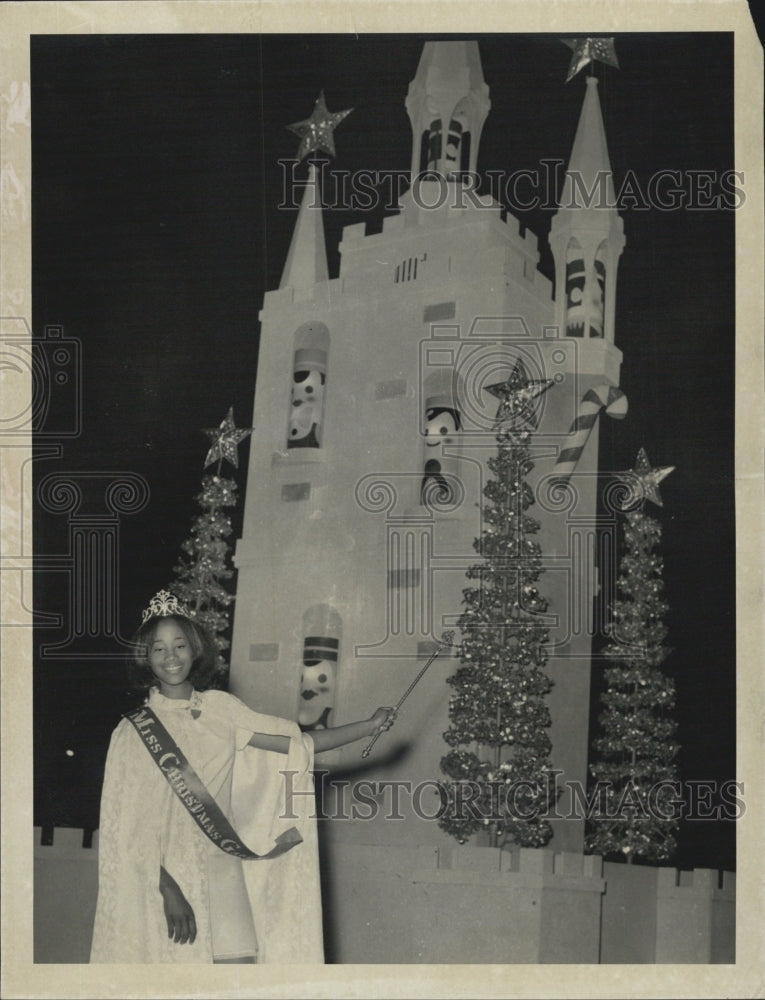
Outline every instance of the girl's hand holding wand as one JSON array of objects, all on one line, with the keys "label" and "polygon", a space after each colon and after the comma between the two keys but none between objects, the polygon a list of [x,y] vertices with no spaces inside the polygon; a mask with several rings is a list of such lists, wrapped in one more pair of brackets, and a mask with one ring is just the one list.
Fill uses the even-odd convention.
[{"label": "girl's hand holding wand", "polygon": [[397,711],[395,707],[379,707],[369,721],[371,730],[367,735],[378,735],[390,729],[395,722]]},{"label": "girl's hand holding wand", "polygon": [[395,719],[395,709],[380,707],[369,719],[323,730],[311,730],[310,735],[314,744],[315,751],[319,753],[331,749],[374,735],[375,737],[392,726]]}]

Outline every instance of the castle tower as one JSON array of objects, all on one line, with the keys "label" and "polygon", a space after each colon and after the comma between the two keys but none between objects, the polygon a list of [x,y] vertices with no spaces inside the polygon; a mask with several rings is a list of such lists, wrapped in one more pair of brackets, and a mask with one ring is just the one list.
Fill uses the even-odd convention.
[{"label": "castle tower", "polygon": [[409,88],[406,105],[413,129],[412,180],[419,174],[432,171],[452,181],[465,172],[475,173],[477,166],[477,153],[482,127],[489,110],[488,88],[483,79],[477,43],[465,41],[426,42],[416,75]]},{"label": "castle tower", "polygon": [[556,296],[556,323],[568,337],[605,338],[609,344],[614,342],[615,291],[618,260],[625,244],[622,220],[616,212],[616,199],[595,76],[587,77],[587,90],[565,179],[559,210],[553,218],[550,239],[556,266],[556,287],[566,292]]},{"label": "castle tower", "polygon": [[[621,355],[608,337],[572,337],[556,318],[552,284],[538,269],[538,240],[489,197],[478,197],[460,169],[424,181],[417,177],[424,137],[436,119],[448,131],[455,107],[464,107],[470,136],[468,168],[475,169],[479,134],[489,105],[476,43],[428,43],[406,102],[414,129],[413,184],[379,234],[366,235],[364,222],[344,228],[339,277],[327,278],[318,199],[306,188],[281,286],[264,297],[243,533],[237,547],[238,586],[231,660],[231,690],[257,710],[297,719],[309,684],[317,679],[323,719],[334,725],[369,716],[378,705],[393,705],[407,687],[443,630],[454,625],[461,611],[466,568],[477,561],[472,542],[482,531],[479,506],[496,442],[492,429],[497,401],[483,390],[506,377],[519,358],[532,378],[554,378],[556,384],[540,401],[540,422],[534,440],[537,535],[546,563],[539,590],[549,599],[552,758],[563,779],[586,783],[588,714],[596,524],[597,433],[591,434],[581,455],[567,503],[550,501],[545,489],[585,391],[601,384],[617,385]],[[408,848],[415,845],[454,846],[434,821],[450,691],[445,681],[457,662],[442,653],[409,698],[395,726],[363,762],[359,743],[331,752],[317,762],[345,778],[387,783],[369,817],[326,825],[326,836],[343,843]],[[560,850],[582,850],[583,822],[555,820],[554,845]],[[556,233],[585,242],[581,216],[559,214]],[[407,792],[394,801],[391,781],[422,789],[415,802]],[[325,813],[346,816],[354,803],[325,801]],[[576,149],[589,156],[589,128]],[[445,167],[443,145],[432,164]]]}]

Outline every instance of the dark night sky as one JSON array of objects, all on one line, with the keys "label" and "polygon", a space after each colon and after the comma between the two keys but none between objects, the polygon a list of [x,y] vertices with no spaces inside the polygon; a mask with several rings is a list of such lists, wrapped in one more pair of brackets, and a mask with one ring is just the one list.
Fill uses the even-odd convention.
[{"label": "dark night sky", "polygon": [[[131,472],[144,476],[151,490],[146,509],[120,522],[120,632],[129,637],[152,593],[167,584],[193,515],[207,443],[199,429],[217,425],[232,404],[240,427],[250,423],[258,347],[258,311],[265,291],[278,285],[296,212],[279,208],[283,159],[294,157],[298,140],[283,126],[308,116],[322,87],[330,110],[356,108],[336,132],[337,169],[408,170],[412,135],[403,100],[421,54],[422,36],[77,36],[32,38],[33,324],[36,336],[52,323],[82,342],[82,434],[64,442],[63,457],[36,462],[38,480],[51,472]],[[735,211],[723,208],[648,209],[632,200],[621,206],[627,243],[618,274],[616,342],[624,353],[622,384],[631,404],[626,421],[601,421],[602,469],[629,469],[642,444],[654,464],[678,467],[662,485],[666,593],[672,655],[666,666],[676,679],[682,777],[721,781],[735,776],[735,588],[733,488]],[[721,34],[617,35],[621,71],[598,66],[603,112],[616,188],[631,170],[642,189],[659,170],[679,171],[686,196],[694,185],[693,170],[718,174],[733,167],[732,36]],[[95,827],[106,740],[129,701],[118,660],[49,660],[36,656],[36,823]],[[537,169],[546,158],[567,161],[583,97],[583,75],[564,85],[570,52],[552,35],[477,36],[492,105],[481,140],[478,171]],[[684,824],[677,861],[683,865],[734,866],[733,824]],[[364,220],[376,231],[386,211],[328,208],[324,213],[331,277],[337,272],[341,227]],[[35,542],[37,555],[61,554],[68,548],[66,517],[37,513]],[[66,575],[40,572],[35,586],[38,611],[56,611],[66,604]],[[540,239],[543,271],[553,276],[547,242],[552,206],[514,212]],[[37,629],[36,646],[65,638],[63,631]],[[240,487],[244,487],[247,443],[240,447]],[[52,405],[49,427],[62,417]]]}]

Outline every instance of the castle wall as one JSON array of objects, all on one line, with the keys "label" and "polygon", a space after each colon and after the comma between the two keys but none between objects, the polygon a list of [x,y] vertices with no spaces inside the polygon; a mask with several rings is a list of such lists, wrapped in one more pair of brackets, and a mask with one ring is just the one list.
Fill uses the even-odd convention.
[{"label": "castle wall", "polygon": [[601,952],[601,963],[649,964],[656,962],[658,868],[640,865],[617,864],[606,861],[604,868],[606,891],[603,897]]},{"label": "castle wall", "polygon": [[698,962],[698,955],[704,955],[707,962],[718,963],[735,963],[735,874],[721,873],[711,869],[697,869],[692,872],[678,872],[670,868],[662,868],[658,870],[656,962]]},{"label": "castle wall", "polygon": [[[601,862],[600,858],[542,848],[507,852],[489,848],[375,847],[334,841],[322,856],[327,961],[338,963],[655,963],[719,964],[735,962],[735,874],[704,869],[691,871]],[[90,848],[82,847],[82,830],[57,827],[51,844],[40,844],[41,830],[34,829],[34,962],[73,964],[88,962],[97,894],[98,836]]]},{"label": "castle wall", "polygon": [[35,963],[87,963],[89,959],[98,888],[98,834],[94,835],[92,847],[83,848],[83,830],[73,828],[54,828],[52,844],[41,844],[41,828],[34,829],[33,900],[33,959]]},{"label": "castle wall", "polygon": [[706,869],[681,871],[674,868],[606,863],[604,867],[606,890],[603,900],[601,963],[689,963],[729,964],[735,962],[735,873]]}]

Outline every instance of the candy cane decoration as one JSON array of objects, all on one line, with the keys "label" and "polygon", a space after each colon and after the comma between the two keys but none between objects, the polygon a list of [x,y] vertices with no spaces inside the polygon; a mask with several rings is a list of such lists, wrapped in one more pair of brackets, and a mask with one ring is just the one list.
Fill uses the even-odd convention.
[{"label": "candy cane decoration", "polygon": [[620,388],[603,383],[588,390],[582,398],[576,416],[569,431],[572,436],[571,443],[561,451],[553,473],[554,482],[561,483],[567,482],[574,471],[594,425],[603,409],[613,419],[624,419],[628,409],[627,397]]}]

